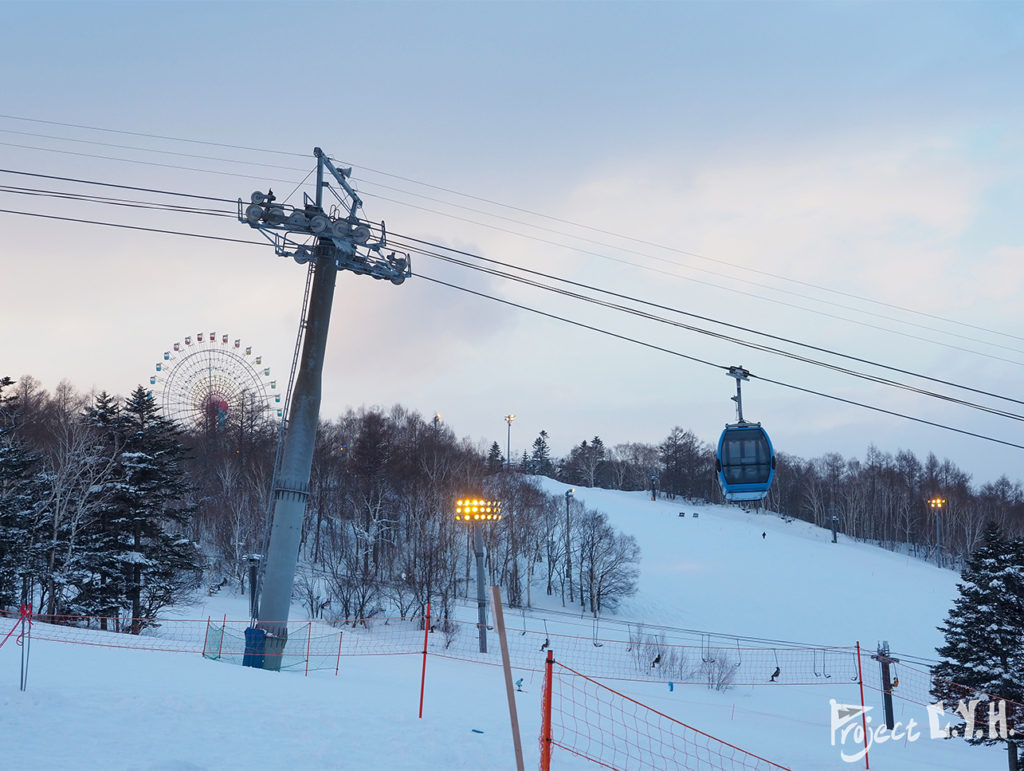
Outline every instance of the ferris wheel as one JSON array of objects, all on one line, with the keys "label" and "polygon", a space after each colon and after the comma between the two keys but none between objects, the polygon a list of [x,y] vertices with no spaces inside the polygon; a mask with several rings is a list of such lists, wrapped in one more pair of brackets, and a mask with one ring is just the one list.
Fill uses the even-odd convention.
[{"label": "ferris wheel", "polygon": [[251,422],[282,415],[281,395],[277,388],[277,381],[271,379],[271,368],[263,364],[262,355],[254,354],[251,346],[243,346],[241,339],[230,340],[230,335],[211,332],[184,337],[184,341],[176,341],[155,365],[156,374],[149,376],[164,416],[176,421],[185,430],[217,430],[225,428],[229,420]]}]

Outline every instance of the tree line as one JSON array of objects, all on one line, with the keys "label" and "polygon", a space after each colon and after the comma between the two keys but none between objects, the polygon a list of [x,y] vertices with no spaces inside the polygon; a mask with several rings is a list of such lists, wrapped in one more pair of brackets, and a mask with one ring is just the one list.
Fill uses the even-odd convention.
[{"label": "tree line", "polygon": [[[776,474],[763,508],[828,529],[834,523],[839,534],[926,559],[937,559],[947,566],[960,566],[979,543],[986,523],[995,523],[1011,536],[1024,536],[1024,489],[1019,481],[1011,482],[1006,476],[978,484],[948,458],[941,461],[931,452],[923,460],[907,449],[890,454],[870,445],[864,458],[846,458],[834,452],[809,460],[778,451]],[[598,436],[579,442],[562,460],[551,458],[548,435],[543,430],[518,463],[524,471],[551,476],[570,485],[629,490],[651,490],[657,497],[724,503],[715,470],[715,449],[689,431],[676,426],[660,444],[628,443],[607,447]],[[499,445],[493,444],[490,457],[501,458]]]},{"label": "tree line", "polygon": [[[595,615],[608,610],[635,591],[639,551],[634,540],[614,530],[604,516],[570,497],[546,494],[531,475],[545,475],[571,486],[645,490],[660,498],[721,502],[713,448],[689,431],[675,426],[660,444],[630,442],[607,447],[598,435],[578,443],[563,458],[554,457],[545,430],[518,459],[505,459],[497,440],[486,451],[457,436],[449,425],[398,407],[362,408],[319,424],[303,532],[296,592],[311,613],[352,618],[421,611],[430,600],[444,617],[473,588],[471,534],[452,517],[454,500],[473,495],[502,500],[505,518],[484,532],[488,580],[501,586],[511,605],[530,607],[538,590]],[[140,386],[126,399],[80,393],[64,381],[50,394],[29,376],[0,384],[0,606],[15,606],[27,596],[45,613],[110,617],[111,623],[134,630],[201,584],[214,589],[231,582],[244,590],[246,555],[264,552],[277,434],[276,423],[250,413],[188,433],[164,418],[147,390]],[[765,505],[781,514],[826,527],[835,522],[839,533],[926,558],[940,557],[957,566],[979,544],[985,522],[993,521],[1012,537],[1024,535],[1024,490],[1004,477],[978,486],[950,461],[900,451],[893,455],[871,447],[862,461],[832,453],[809,461],[779,452],[775,481]],[[945,501],[938,511],[927,503],[937,495]]]},{"label": "tree line", "polygon": [[[106,393],[82,395],[64,381],[50,395],[31,377],[0,379],[0,608],[31,601],[37,611],[59,616],[100,617],[100,626],[138,633],[164,608],[187,599],[202,583],[212,592],[230,582],[245,590],[247,554],[264,553],[277,434],[275,421],[230,417],[189,433],[162,416],[150,392],[140,386],[122,401]],[[511,606],[530,605],[538,590],[598,615],[635,591],[639,551],[634,540],[614,531],[603,514],[545,493],[536,481],[514,470],[489,467],[486,455],[438,419],[428,420],[397,405],[390,410],[362,409],[319,424],[301,542],[296,594],[312,615],[364,619],[391,612],[420,614],[431,601],[438,616],[452,618],[457,599],[470,593],[471,532],[454,518],[454,501],[471,496],[502,500],[504,519],[484,532],[488,580],[501,586]]]}]

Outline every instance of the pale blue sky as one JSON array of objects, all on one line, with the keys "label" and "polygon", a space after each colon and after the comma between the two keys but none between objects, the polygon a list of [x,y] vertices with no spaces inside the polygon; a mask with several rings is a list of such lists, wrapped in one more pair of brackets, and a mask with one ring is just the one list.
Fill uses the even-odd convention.
[{"label": "pale blue sky", "polygon": [[[268,185],[287,192],[306,175],[314,144],[352,165],[370,219],[386,219],[390,230],[452,245],[692,311],[1019,398],[1024,342],[746,271],[758,270],[1017,335],[1024,270],[1021,74],[1024,69],[1024,10],[1016,3],[15,3],[0,3],[1,114],[295,153],[300,157],[150,139],[0,118],[0,167],[235,198]],[[711,443],[732,413],[732,382],[714,371],[412,279],[400,288],[346,275],[339,283],[325,386],[324,415],[358,405],[401,403],[429,415],[439,410],[461,436],[505,442],[504,414],[516,412],[512,448],[518,455],[544,427],[558,453],[597,433],[608,443],[661,440],[678,423]],[[208,327],[244,337],[282,372],[290,360],[304,272],[265,249],[2,216],[0,325],[36,333],[4,337],[1,374],[33,374],[51,389],[60,378],[121,393],[144,381],[169,343]],[[832,450],[862,456],[868,445],[948,456],[983,481],[1004,473],[1018,480],[1024,454],[760,383],[746,389],[747,417],[764,420],[779,449],[810,458]],[[666,328],[655,328],[418,259],[414,269],[724,364],[744,364],[755,373],[1024,444],[1020,423],[902,394]],[[0,206],[249,238],[245,225],[0,194]],[[601,234],[380,175],[382,171],[607,231]],[[206,169],[200,172],[62,153],[58,150]],[[239,162],[153,154],[156,149]],[[136,146],[138,152],[70,139]],[[586,254],[522,236],[575,245]],[[32,184],[3,174],[0,184]]]}]

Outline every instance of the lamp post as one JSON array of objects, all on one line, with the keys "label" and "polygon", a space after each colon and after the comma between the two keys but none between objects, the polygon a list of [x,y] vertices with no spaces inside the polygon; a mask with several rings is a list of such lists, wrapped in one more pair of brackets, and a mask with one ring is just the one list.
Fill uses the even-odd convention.
[{"label": "lamp post", "polygon": [[566,570],[569,581],[570,593],[570,603],[574,601],[574,593],[572,579],[571,547],[570,530],[570,503],[573,497],[574,488],[571,488],[565,492],[566,510],[565,544],[566,548]]},{"label": "lamp post", "polygon": [[928,500],[929,505],[935,513],[937,538],[936,562],[937,566],[942,567],[942,551],[941,528],[941,513],[946,504],[946,499],[941,497],[934,497]]},{"label": "lamp post", "polygon": [[516,416],[510,413],[503,418],[507,424],[507,441],[506,462],[507,470],[510,470],[511,466],[510,443],[510,437],[511,425]]},{"label": "lamp post", "polygon": [[487,653],[486,630],[486,598],[484,581],[483,546],[481,527],[502,519],[500,502],[474,498],[457,500],[455,520],[472,527],[474,550],[476,559],[479,643],[480,653]]}]

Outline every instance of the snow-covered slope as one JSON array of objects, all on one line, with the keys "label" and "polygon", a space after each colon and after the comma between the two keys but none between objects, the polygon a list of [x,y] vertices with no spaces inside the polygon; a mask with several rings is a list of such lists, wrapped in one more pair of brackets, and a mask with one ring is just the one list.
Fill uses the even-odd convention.
[{"label": "snow-covered slope", "polygon": [[[205,660],[197,655],[117,650],[36,640],[33,644],[28,692],[18,692],[20,650],[10,640],[0,651],[0,749],[6,769],[235,769],[272,766],[299,769],[488,769],[515,768],[501,668],[429,657],[423,720],[418,719],[420,656],[342,657],[341,672],[271,673]],[[831,534],[808,525],[732,508],[652,501],[645,494],[576,489],[576,498],[606,513],[614,526],[636,537],[642,549],[640,590],[621,605],[616,619],[573,618],[540,588],[533,592],[535,603],[552,611],[547,618],[552,629],[567,625],[620,640],[631,622],[713,632],[718,643],[732,634],[848,647],[859,639],[870,652],[879,639],[890,640],[893,649],[933,657],[940,625],[956,591],[954,573],[844,538],[832,545]],[[614,681],[611,686],[667,714],[791,768],[813,770],[864,767],[842,761],[840,751],[856,752],[857,745],[832,746],[829,699],[848,704],[860,701],[854,682],[815,686],[740,686],[718,693],[702,686]],[[898,702],[897,720],[916,720],[921,738],[873,746],[870,768],[885,770],[1000,768],[1006,759],[1000,748],[969,748],[960,741],[929,740],[925,708]],[[527,692],[516,695],[528,768],[537,768],[541,676],[522,670]],[[244,599],[217,596],[181,613],[192,618],[245,615]],[[545,618],[541,609],[527,614],[506,610],[506,622],[537,628]],[[595,767],[556,749],[554,769]],[[562,493],[566,486],[542,479],[552,493]],[[876,693],[867,693],[868,703],[881,712]],[[669,637],[692,638],[694,633],[668,631]],[[613,655],[608,645],[592,655]]]}]

